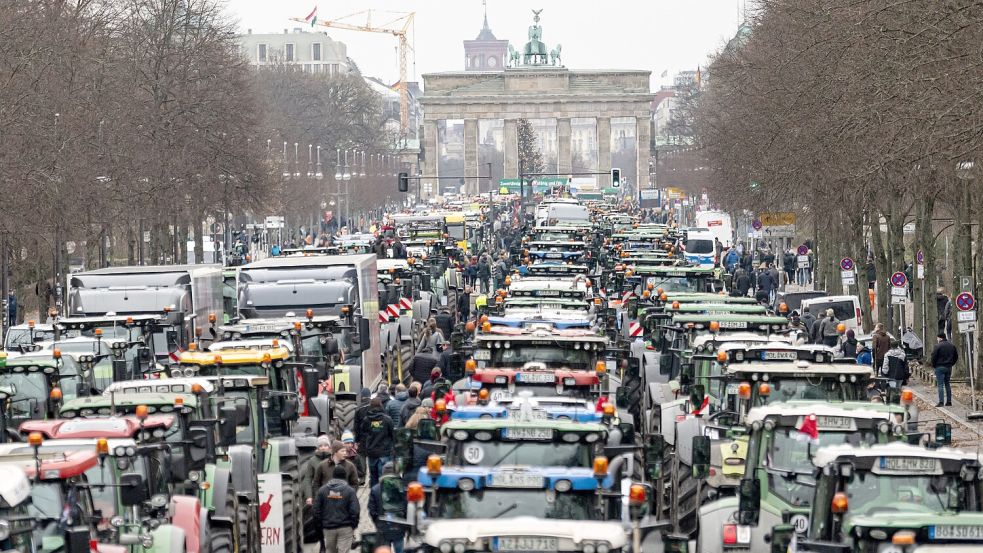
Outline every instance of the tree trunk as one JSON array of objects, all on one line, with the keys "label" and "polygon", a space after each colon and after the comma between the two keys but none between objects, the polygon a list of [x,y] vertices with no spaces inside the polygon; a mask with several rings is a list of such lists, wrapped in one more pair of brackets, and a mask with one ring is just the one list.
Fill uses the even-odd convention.
[{"label": "tree trunk", "polygon": [[880,228],[880,211],[873,211],[869,223],[871,235],[871,247],[875,265],[876,298],[878,318],[876,319],[887,327],[889,320],[888,316],[889,288],[887,280],[889,275],[887,258],[884,251],[883,238]]}]

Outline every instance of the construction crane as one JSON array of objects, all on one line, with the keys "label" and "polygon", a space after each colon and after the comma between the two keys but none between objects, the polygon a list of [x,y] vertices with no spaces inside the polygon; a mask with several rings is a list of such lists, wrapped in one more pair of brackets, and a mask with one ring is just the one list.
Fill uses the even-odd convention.
[{"label": "construction crane", "polygon": [[[369,9],[357,12],[341,17],[324,21],[317,20],[315,24],[320,26],[347,30],[390,34],[397,37],[400,43],[398,48],[400,77],[398,88],[400,102],[400,131],[403,138],[407,136],[409,125],[409,105],[407,85],[407,59],[408,53],[412,48],[408,40],[408,34],[413,27],[414,23],[415,12],[387,12]],[[377,14],[383,14],[383,24],[373,24],[373,20]],[[290,18],[294,22],[307,23],[306,19]]]}]

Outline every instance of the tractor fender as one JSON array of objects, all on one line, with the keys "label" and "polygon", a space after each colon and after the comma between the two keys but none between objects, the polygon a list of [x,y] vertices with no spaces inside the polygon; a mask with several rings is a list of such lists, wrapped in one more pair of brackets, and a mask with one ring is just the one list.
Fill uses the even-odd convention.
[{"label": "tractor fender", "polygon": [[675,447],[676,454],[680,462],[688,466],[693,466],[692,457],[692,438],[696,436],[701,436],[703,428],[702,419],[694,417],[688,417],[683,420],[676,423],[675,430],[676,434]]},{"label": "tractor fender", "polygon": [[181,529],[185,536],[185,552],[190,553],[199,553],[202,549],[205,538],[202,534],[206,528],[201,522],[201,505],[197,498],[177,495],[171,498],[170,505],[173,525]]},{"label": "tractor fender", "polygon": [[668,375],[661,374],[660,363],[661,357],[658,352],[645,350],[641,355],[642,365],[644,369],[645,383],[665,383],[668,379]]},{"label": "tractor fender", "polygon": [[225,498],[231,493],[230,486],[231,478],[229,468],[225,467],[216,467],[214,473],[213,480],[210,484],[210,489],[212,493],[212,513],[211,518],[216,519],[227,520],[230,524],[234,519],[235,514],[226,512],[226,503]]},{"label": "tractor fender", "polygon": [[231,466],[230,477],[232,488],[238,494],[245,494],[251,497],[255,497],[258,491],[257,486],[253,456],[252,446],[244,445],[238,445],[227,448],[227,454],[229,458]]},{"label": "tractor fender", "polygon": [[727,497],[716,501],[712,501],[703,505],[699,509],[699,545],[701,551],[709,553],[723,553],[723,542],[722,529],[725,524],[735,524],[737,519],[738,503],[736,497]]},{"label": "tractor fender", "polygon": [[677,432],[675,431],[676,421],[676,415],[684,413],[683,408],[687,400],[686,398],[679,399],[664,403],[660,405],[661,411],[660,415],[661,425],[661,433],[665,439],[666,443],[675,446],[676,444]]},{"label": "tractor fender", "polygon": [[289,457],[294,457],[298,456],[298,452],[296,444],[292,438],[286,437],[275,437],[267,440],[271,448],[276,448],[276,453],[280,458]]},{"label": "tractor fender", "polygon": [[329,432],[330,426],[330,397],[326,395],[319,395],[309,400],[316,412],[317,413],[312,413],[318,420],[318,435]]}]

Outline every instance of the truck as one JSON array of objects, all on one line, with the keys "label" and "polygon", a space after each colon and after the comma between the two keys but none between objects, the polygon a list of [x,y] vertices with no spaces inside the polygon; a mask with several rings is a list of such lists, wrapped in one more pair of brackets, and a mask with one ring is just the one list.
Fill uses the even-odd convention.
[{"label": "truck", "polygon": [[362,387],[375,388],[382,380],[382,354],[378,339],[371,339],[380,335],[377,259],[375,255],[362,254],[341,256],[309,256],[270,258],[245,265],[240,268],[237,281],[238,317],[246,319],[291,317],[299,313],[337,316],[348,320],[354,329],[347,338],[358,346],[359,355],[348,357],[344,363],[336,367],[336,382],[348,382],[347,386],[338,386],[334,391],[335,397],[333,414],[342,426],[349,427],[357,404],[357,395]]},{"label": "truck", "polygon": [[712,236],[720,240],[720,241],[726,249],[732,245],[734,232],[731,218],[729,214],[721,211],[698,211],[695,216],[695,227],[706,228]]},{"label": "truck", "polygon": [[186,348],[196,338],[195,329],[204,327],[213,316],[223,320],[223,271],[221,265],[171,265],[167,266],[135,266],[111,267],[72,274],[68,280],[68,317],[92,317],[142,315],[164,315],[167,325],[157,330],[153,340],[156,360],[163,365],[173,363],[172,353]]}]

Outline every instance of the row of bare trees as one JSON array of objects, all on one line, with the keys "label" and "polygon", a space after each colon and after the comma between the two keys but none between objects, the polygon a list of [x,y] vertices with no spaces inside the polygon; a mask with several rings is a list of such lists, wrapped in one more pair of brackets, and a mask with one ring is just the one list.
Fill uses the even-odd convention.
[{"label": "row of bare trees", "polygon": [[51,287],[59,274],[63,279],[69,265],[92,267],[107,264],[182,260],[193,235],[197,259],[202,259],[202,235],[214,231],[203,222],[225,220],[225,216],[310,213],[311,195],[320,192],[282,179],[280,150],[269,146],[284,141],[318,144],[331,153],[326,162],[334,173],[334,149],[339,147],[382,148],[386,141],[380,103],[358,75],[330,77],[277,68],[266,71],[251,71],[239,49],[235,29],[216,0],[0,0],[0,192],[5,210],[0,225],[6,269],[0,275],[13,277],[12,287],[24,291]]},{"label": "row of bare trees", "polygon": [[[963,290],[962,276],[972,276],[970,290],[977,291],[975,268],[983,247],[981,154],[983,143],[983,2],[976,0],[936,0],[925,2],[826,0],[759,0],[745,25],[712,61],[692,113],[698,142],[712,176],[709,192],[719,202],[740,211],[795,211],[815,242],[819,261],[819,286],[839,290],[838,259],[851,256],[863,266],[869,257],[875,263],[878,294],[873,310],[881,322],[891,320],[888,277],[914,261],[915,251],[924,251],[926,279],[916,282],[916,298],[924,284],[930,301],[938,284],[950,297]],[[916,303],[916,324],[926,315],[929,337],[936,335],[936,302]],[[915,234],[905,237],[905,223],[915,223]]]}]

